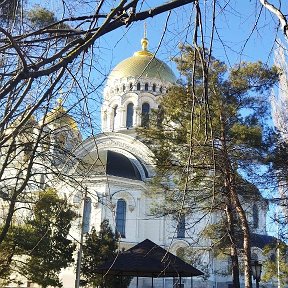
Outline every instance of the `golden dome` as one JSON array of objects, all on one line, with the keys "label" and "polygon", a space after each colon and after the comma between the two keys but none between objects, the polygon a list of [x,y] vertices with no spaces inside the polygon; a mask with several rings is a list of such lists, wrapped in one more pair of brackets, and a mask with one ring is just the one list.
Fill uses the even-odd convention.
[{"label": "golden dome", "polygon": [[[31,107],[28,105],[23,113],[15,119],[9,127],[10,128],[14,129],[20,126],[21,124],[21,127],[24,120],[28,115],[31,111],[30,112]],[[34,115],[31,115],[25,122],[22,128],[24,129],[22,130],[29,128],[33,129],[39,127],[38,123]]]},{"label": "golden dome", "polygon": [[52,124],[57,126],[58,128],[68,126],[74,130],[78,130],[77,124],[75,120],[71,117],[63,107],[61,98],[58,101],[58,106],[46,115],[45,120],[43,119],[44,120],[46,124]]},{"label": "golden dome", "polygon": [[131,77],[138,78],[155,78],[161,81],[166,81],[172,83],[176,83],[176,78],[173,72],[169,67],[169,66],[160,60],[154,57],[152,53],[147,50],[148,40],[145,36],[141,41],[142,46],[142,50],[135,52],[133,56],[122,61],[113,69],[108,78],[108,82],[118,79]]}]

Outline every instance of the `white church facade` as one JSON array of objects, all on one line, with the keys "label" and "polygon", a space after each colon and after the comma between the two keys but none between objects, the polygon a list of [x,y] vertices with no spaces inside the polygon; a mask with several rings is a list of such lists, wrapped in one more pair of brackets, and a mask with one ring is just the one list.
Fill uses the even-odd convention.
[{"label": "white church facade", "polygon": [[[172,70],[164,63],[147,50],[148,39],[142,38],[142,50],[135,52],[133,56],[120,62],[112,71],[109,76],[104,91],[104,97],[101,111],[102,129],[103,133],[87,139],[79,144],[75,154],[78,161],[74,168],[75,175],[86,176],[81,183],[86,187],[91,195],[97,195],[96,199],[91,197],[91,205],[90,226],[98,227],[103,219],[108,219],[110,224],[121,234],[121,247],[127,249],[144,240],[149,239],[177,255],[184,249],[192,249],[195,253],[195,258],[192,265],[206,273],[206,277],[197,277],[193,280],[189,279],[181,280],[185,287],[217,287],[225,288],[232,287],[231,271],[229,257],[216,260],[208,240],[198,241],[203,223],[201,222],[189,230],[189,215],[179,223],[170,216],[156,217],[151,214],[154,198],[150,198],[147,193],[151,187],[149,183],[155,173],[152,153],[147,146],[137,139],[135,128],[144,125],[151,109],[157,109],[159,98],[164,97],[168,88],[176,83],[176,78]],[[252,256],[259,261],[263,260],[262,249],[271,239],[266,232],[266,215],[269,204],[261,197],[257,203],[247,203],[245,208],[251,224],[252,238]],[[154,279],[154,287],[173,287],[173,279]],[[144,278],[139,280],[139,287],[151,287],[151,279]],[[193,215],[194,220],[198,216]],[[136,283],[132,281],[131,286]]]},{"label": "white church facade", "polygon": [[[59,141],[68,149],[73,149],[73,159],[67,159],[60,155],[59,160],[68,162],[66,173],[79,182],[79,187],[67,182],[55,181],[57,190],[71,202],[81,214],[82,208],[83,191],[87,188],[87,195],[90,202],[86,222],[89,230],[93,226],[99,228],[102,221],[107,218],[113,229],[117,229],[121,236],[120,241],[121,247],[127,249],[146,239],[149,239],[164,248],[177,255],[184,249],[195,251],[192,265],[205,273],[205,277],[196,277],[182,280],[184,287],[227,288],[232,287],[231,264],[228,257],[216,258],[208,240],[197,241],[202,228],[202,222],[190,229],[189,219],[201,216],[190,215],[178,222],[170,216],[156,217],[150,212],[156,198],[150,198],[148,191],[151,187],[150,183],[155,173],[155,167],[151,150],[137,138],[135,128],[144,125],[148,118],[150,110],[158,108],[160,97],[165,97],[167,89],[176,83],[176,78],[172,70],[163,62],[155,57],[148,49],[148,39],[142,38],[142,50],[135,52],[133,56],[121,62],[113,69],[108,78],[104,92],[101,113],[102,133],[88,138],[83,141],[74,119],[66,113],[61,104],[48,114],[45,120],[49,129],[58,131],[54,140]],[[266,217],[268,206],[266,200],[261,197],[255,202],[249,201],[244,205],[251,225],[252,239],[252,256],[260,261],[264,261],[262,248],[271,240],[266,231]],[[61,272],[63,288],[72,288],[75,284],[75,266]],[[154,287],[173,288],[173,279],[160,279],[154,279]],[[151,287],[151,279],[139,278],[138,288]],[[74,228],[74,236],[79,239],[79,219]],[[269,283],[264,287],[277,287]],[[135,288],[135,281],[132,281],[130,286]],[[213,221],[214,216],[208,221]]]}]

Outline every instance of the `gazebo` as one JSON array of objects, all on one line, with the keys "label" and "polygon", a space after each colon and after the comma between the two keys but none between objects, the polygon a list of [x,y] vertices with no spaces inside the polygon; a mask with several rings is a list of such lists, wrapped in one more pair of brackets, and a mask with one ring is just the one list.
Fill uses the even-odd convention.
[{"label": "gazebo", "polygon": [[137,288],[138,286],[138,277],[152,277],[152,287],[154,287],[153,280],[154,278],[165,277],[178,277],[181,285],[181,277],[190,277],[203,275],[203,272],[195,268],[156,244],[148,239],[147,239],[142,242],[127,250],[121,253],[114,259],[106,262],[97,268],[97,272],[103,275],[128,276],[137,277]]}]

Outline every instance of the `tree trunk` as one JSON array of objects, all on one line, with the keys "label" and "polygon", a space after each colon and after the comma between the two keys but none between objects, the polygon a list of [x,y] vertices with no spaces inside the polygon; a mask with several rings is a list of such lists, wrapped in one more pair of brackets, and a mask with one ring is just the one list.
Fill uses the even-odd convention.
[{"label": "tree trunk", "polygon": [[245,288],[252,288],[252,278],[250,266],[251,260],[250,234],[249,227],[246,215],[241,203],[239,199],[236,187],[235,175],[236,171],[234,171],[229,155],[227,144],[226,139],[227,141],[226,132],[226,121],[225,117],[222,113],[220,117],[221,128],[221,132],[222,156],[221,154],[223,160],[224,166],[223,170],[224,184],[227,190],[227,196],[229,200],[233,205],[239,218],[240,222],[241,230],[243,234],[244,273]]},{"label": "tree trunk", "polygon": [[231,177],[230,186],[230,191],[234,205],[240,220],[241,225],[241,229],[243,233],[243,239],[244,261],[244,270],[245,288],[251,288],[252,286],[252,278],[250,266],[251,264],[251,254],[250,235],[250,231],[246,215],[244,210],[240,202],[235,186],[235,176],[233,173],[229,176]]},{"label": "tree trunk", "polygon": [[[235,230],[233,224],[233,220],[234,218],[233,213],[231,209],[231,204],[227,203],[229,204],[226,204],[225,211],[227,220],[228,228],[228,233],[231,244],[230,249],[230,254],[232,265],[232,275],[233,287],[236,288],[240,288],[239,271],[239,265],[237,247],[235,241]],[[227,199],[228,203],[229,199]]]}]

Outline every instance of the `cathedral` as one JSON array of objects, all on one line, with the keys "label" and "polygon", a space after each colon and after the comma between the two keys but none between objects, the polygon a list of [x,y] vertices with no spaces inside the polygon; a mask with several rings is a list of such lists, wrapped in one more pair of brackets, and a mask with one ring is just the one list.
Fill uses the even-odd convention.
[{"label": "cathedral", "polygon": [[[141,41],[142,50],[134,52],[133,56],[122,61],[111,71],[104,90],[103,101],[101,112],[102,132],[95,137],[91,137],[78,144],[75,154],[77,160],[73,168],[73,174],[83,178],[82,185],[87,187],[89,201],[91,201],[86,223],[89,227],[93,226],[98,227],[103,219],[108,219],[113,228],[117,229],[121,236],[121,248],[127,249],[148,238],[176,255],[181,255],[185,249],[191,249],[192,265],[204,272],[206,276],[182,280],[184,287],[219,287],[224,288],[232,287],[231,270],[231,265],[229,257],[216,258],[208,240],[197,241],[202,228],[203,222],[199,221],[199,225],[189,229],[189,215],[177,221],[170,216],[154,217],[151,211],[154,199],[149,198],[147,191],[152,187],[148,185],[154,174],[153,156],[149,148],[137,139],[135,128],[144,125],[149,117],[150,109],[157,109],[159,98],[164,97],[168,88],[176,84],[176,78],[173,72],[166,63],[156,58],[148,49],[148,40],[145,36]],[[266,234],[266,215],[268,207],[266,200],[260,197],[258,201],[252,203],[247,199],[245,206],[252,230],[253,259],[263,261],[262,249],[272,238]],[[153,287],[173,287],[173,279],[155,279]],[[65,190],[68,198],[74,195],[73,203],[81,200],[81,195],[77,195],[68,187],[62,187],[61,191]],[[139,279],[138,287],[151,287],[151,279]],[[66,284],[65,279],[69,279],[63,272],[64,287],[73,287],[72,283]],[[135,287],[133,280],[130,286]]]},{"label": "cathedral", "polygon": [[[148,49],[148,40],[145,36],[141,41],[142,48],[131,57],[122,61],[113,69],[108,77],[104,92],[101,111],[102,133],[83,140],[75,120],[65,110],[61,102],[42,120],[47,124],[45,128],[55,132],[52,141],[56,141],[70,153],[62,155],[60,149],[53,151],[53,155],[59,155],[53,159],[55,166],[61,167],[61,163],[68,163],[65,167],[65,172],[78,181],[79,187],[59,180],[55,182],[57,190],[73,204],[80,214],[82,213],[83,191],[87,190],[86,205],[86,211],[84,215],[84,233],[90,230],[92,226],[99,228],[102,221],[107,218],[113,229],[117,230],[121,234],[120,242],[121,248],[128,249],[147,238],[178,256],[187,249],[191,250],[191,264],[206,275],[182,280],[182,287],[215,288],[227,288],[232,287],[231,264],[228,256],[216,257],[210,246],[209,240],[198,240],[204,223],[200,221],[190,229],[190,222],[201,215],[186,216],[177,220],[170,216],[156,217],[150,212],[156,198],[150,198],[147,192],[151,187],[150,183],[155,173],[155,166],[153,160],[153,155],[149,148],[136,137],[136,127],[143,126],[149,119],[150,111],[158,108],[159,97],[165,97],[168,88],[176,84],[176,78],[173,72],[166,63],[156,58]],[[262,196],[256,201],[250,201],[243,196],[244,206],[251,224],[252,238],[252,255],[255,260],[264,261],[262,248],[271,240],[266,231],[266,215],[268,208],[268,203]],[[75,284],[75,266],[60,273],[64,288],[72,288]],[[173,288],[173,279],[154,279],[154,287]],[[138,287],[144,288],[151,287],[151,279],[139,278]],[[74,237],[80,239],[79,223],[83,220],[79,219],[74,228]],[[131,281],[130,288],[136,287],[135,279]],[[218,216],[213,215],[206,221],[211,221]],[[269,283],[264,287],[276,287]]]}]

